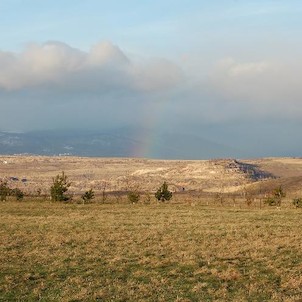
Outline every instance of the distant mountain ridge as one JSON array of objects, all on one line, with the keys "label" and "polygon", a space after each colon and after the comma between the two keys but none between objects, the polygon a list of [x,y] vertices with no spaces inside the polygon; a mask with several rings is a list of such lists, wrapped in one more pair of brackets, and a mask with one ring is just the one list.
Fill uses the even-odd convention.
[{"label": "distant mountain ridge", "polygon": [[139,131],[146,135],[139,135],[137,130],[129,128],[115,129],[102,132],[100,131],[88,131],[81,130],[75,131],[67,130],[37,131],[24,133],[0,132],[0,154],[24,154],[45,155],[49,156],[54,155],[64,155],[106,157],[149,157],[161,159],[203,159],[229,157],[237,157],[241,155],[239,151],[230,147],[199,137],[187,134],[171,133],[158,133],[152,136],[152,149],[148,154],[135,154],[135,150],[139,150],[148,143],[150,135],[150,130]]}]

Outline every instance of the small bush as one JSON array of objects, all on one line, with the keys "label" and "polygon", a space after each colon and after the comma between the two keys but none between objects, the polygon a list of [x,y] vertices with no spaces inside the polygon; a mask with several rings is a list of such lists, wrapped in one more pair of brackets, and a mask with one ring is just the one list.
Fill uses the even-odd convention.
[{"label": "small bush", "polygon": [[292,202],[295,207],[298,208],[302,208],[302,198],[294,198]]},{"label": "small bush", "polygon": [[8,186],[6,181],[1,181],[0,184],[0,200],[2,201],[6,201],[7,195],[8,197],[11,193],[11,189]]},{"label": "small bush", "polygon": [[286,196],[286,195],[282,187],[283,186],[278,186],[280,187],[275,188],[273,192],[274,197],[282,199],[280,198],[282,198]]},{"label": "small bush", "polygon": [[54,178],[53,179],[53,184],[50,189],[51,197],[52,200],[57,201],[67,201],[71,199],[71,197],[67,195],[66,194],[67,191],[71,184],[67,179],[67,176],[62,171],[62,175],[58,175]]},{"label": "small bush", "polygon": [[277,206],[279,205],[277,199],[274,197],[268,197],[264,200],[264,204],[271,206]]},{"label": "small bush", "polygon": [[223,193],[219,192],[217,192],[214,196],[214,202],[216,203],[220,203],[222,206],[225,200]]},{"label": "small bush", "polygon": [[247,206],[251,206],[251,205],[254,200],[254,194],[246,188],[244,188],[243,195],[245,199],[245,202]]},{"label": "small bush", "polygon": [[85,203],[90,202],[93,198],[94,200],[95,195],[93,190],[91,188],[90,190],[85,192],[81,197],[83,199],[83,203]]},{"label": "small bush", "polygon": [[38,188],[36,192],[37,192],[37,195],[38,197],[41,196],[42,191],[41,188]]},{"label": "small bush", "polygon": [[151,202],[151,197],[149,193],[148,192],[145,196],[144,203],[146,204],[150,204]]},{"label": "small bush", "polygon": [[281,185],[273,190],[272,195],[265,199],[264,202],[266,204],[270,206],[281,206],[281,201],[286,195]]},{"label": "small bush", "polygon": [[19,201],[23,199],[24,197],[24,193],[21,189],[17,188],[14,188],[16,189],[11,190],[11,195],[15,196],[16,200]]},{"label": "small bush", "polygon": [[128,200],[132,203],[138,203],[140,199],[140,193],[137,191],[131,191],[127,194]]},{"label": "small bush", "polygon": [[155,194],[155,196],[158,201],[162,201],[162,202],[170,200],[172,197],[172,192],[168,190],[168,185],[165,181],[160,188],[159,188]]}]

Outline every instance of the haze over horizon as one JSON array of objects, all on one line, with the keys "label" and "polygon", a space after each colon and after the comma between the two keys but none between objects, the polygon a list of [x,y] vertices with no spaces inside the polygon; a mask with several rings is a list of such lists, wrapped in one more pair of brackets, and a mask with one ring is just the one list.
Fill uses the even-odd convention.
[{"label": "haze over horizon", "polygon": [[[181,0],[143,1],[134,0],[116,1],[78,0],[61,2],[29,0],[2,0],[0,4],[0,30],[2,39],[0,49],[0,131],[24,132],[42,130],[92,130],[103,131],[120,128],[137,129],[140,136],[144,135],[139,129],[149,129],[151,141],[159,133],[171,133],[198,137],[240,150],[248,156],[300,156],[302,145],[302,84],[302,41],[302,2],[297,0],[285,1],[251,0],[223,1]],[[188,143],[187,149],[197,147]]]}]

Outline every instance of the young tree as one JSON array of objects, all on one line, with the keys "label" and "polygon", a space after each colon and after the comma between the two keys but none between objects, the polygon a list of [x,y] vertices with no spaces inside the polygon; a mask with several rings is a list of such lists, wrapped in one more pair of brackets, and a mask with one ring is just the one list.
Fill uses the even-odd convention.
[{"label": "young tree", "polygon": [[278,206],[282,205],[281,204],[282,197],[283,199],[286,195],[281,185],[275,189],[273,193],[273,195],[276,201],[276,205]]},{"label": "young tree", "polygon": [[11,190],[11,195],[14,195],[17,201],[19,201],[23,199],[24,197],[24,192],[20,189],[18,188],[14,188],[16,189]]},{"label": "young tree", "polygon": [[91,188],[90,190],[85,192],[81,197],[83,199],[83,203],[88,202],[90,202],[93,198],[94,200],[95,195],[93,190]]},{"label": "young tree", "polygon": [[298,208],[302,208],[302,198],[294,198],[292,202],[295,207]]},{"label": "young tree", "polygon": [[252,206],[251,205],[254,199],[253,192],[248,190],[246,187],[244,187],[243,192],[243,197],[245,198],[245,202],[248,206]]},{"label": "young tree", "polygon": [[281,185],[273,190],[272,195],[267,198],[263,202],[271,206],[275,206],[280,207],[281,205],[281,201],[286,195]]},{"label": "young tree", "polygon": [[106,191],[107,187],[107,182],[105,181],[103,181],[101,186],[102,190],[102,196],[101,194],[102,198],[102,202],[105,203],[105,200],[106,202],[108,196]]},{"label": "young tree", "polygon": [[53,183],[50,189],[51,199],[55,201],[66,201],[70,200],[70,196],[66,195],[66,193],[71,184],[72,183],[68,182],[67,177],[63,171],[61,175],[57,175],[54,179],[53,177]]},{"label": "young tree", "polygon": [[172,197],[172,192],[168,190],[168,185],[165,181],[157,191],[155,194],[155,196],[158,201],[162,201],[162,202],[170,200]]},{"label": "young tree", "polygon": [[133,190],[133,191],[128,192],[127,196],[129,201],[134,204],[135,204],[136,202],[137,204],[140,199],[140,194],[137,190]]},{"label": "young tree", "polygon": [[0,181],[0,199],[1,201],[5,201],[8,195],[9,196],[11,192],[11,190],[8,186],[6,181]]}]

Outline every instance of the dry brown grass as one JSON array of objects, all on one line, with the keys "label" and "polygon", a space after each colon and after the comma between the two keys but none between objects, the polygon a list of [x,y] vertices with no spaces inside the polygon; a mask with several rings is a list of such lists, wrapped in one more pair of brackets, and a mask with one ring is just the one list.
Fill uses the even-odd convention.
[{"label": "dry brown grass", "polygon": [[302,212],[290,208],[279,211],[270,207],[263,210],[221,207],[202,206],[192,201],[185,204],[139,204],[135,205],[123,204],[67,204],[44,202],[8,202],[0,204],[0,301],[299,301],[302,297]]}]

